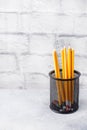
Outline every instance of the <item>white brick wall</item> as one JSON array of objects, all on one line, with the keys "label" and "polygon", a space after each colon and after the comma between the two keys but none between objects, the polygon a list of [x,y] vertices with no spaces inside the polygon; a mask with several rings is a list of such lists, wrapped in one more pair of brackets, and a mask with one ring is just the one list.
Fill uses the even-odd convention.
[{"label": "white brick wall", "polygon": [[53,65],[52,64],[52,57],[50,56],[42,56],[44,55],[40,56],[35,54],[36,55],[25,55],[21,56],[20,60],[20,64],[21,72],[26,72],[35,73],[33,72],[37,73],[41,73],[42,75],[42,73],[46,75],[48,75],[49,72]]},{"label": "white brick wall", "polygon": [[14,55],[2,54],[0,54],[0,72],[15,72],[17,68],[16,59]]},{"label": "white brick wall", "polygon": [[83,15],[83,16],[76,17],[75,20],[75,25],[74,30],[75,34],[86,35],[87,35],[87,16]]},{"label": "white brick wall", "polygon": [[87,8],[86,4],[87,6],[87,1],[85,0],[62,0],[61,3],[62,7],[61,7],[63,12],[69,14],[78,14],[87,13]]},{"label": "white brick wall", "polygon": [[44,36],[44,34],[40,35],[36,34],[37,35],[30,35],[30,53],[41,54],[46,54],[44,55],[49,54],[51,54],[52,50],[53,52],[55,41],[55,36],[53,35],[49,35],[45,34]]},{"label": "white brick wall", "polygon": [[[87,10],[87,1],[85,0],[7,0],[0,0],[0,88],[28,88],[37,86],[38,87],[49,87],[49,77],[48,75],[49,71],[53,69],[53,65],[52,52],[53,48],[56,48],[59,54],[60,49],[65,45],[71,44],[71,45],[75,50],[75,56],[76,54],[75,61],[75,69],[79,70],[82,74],[80,83],[82,88],[87,88],[86,84],[87,82],[86,80],[87,76],[87,69],[86,65],[87,61]],[[60,61],[60,56],[59,59]]]},{"label": "white brick wall", "polygon": [[42,13],[38,12],[40,13],[33,13],[25,14],[25,13],[21,15],[22,23],[22,31],[29,33],[62,33],[66,34],[68,33],[72,34],[73,32],[73,26],[74,22],[72,17],[70,15],[70,17],[66,15],[60,15],[59,13],[59,15],[56,13]]},{"label": "white brick wall", "polygon": [[60,0],[33,0],[33,11],[40,12],[56,12],[61,13],[61,10],[60,7],[61,9],[60,4]]},{"label": "white brick wall", "polygon": [[15,11],[13,12],[18,11],[22,10],[21,9],[21,0],[14,0],[16,1],[12,0],[7,0],[9,1],[4,0],[0,0],[0,11],[3,12],[7,12],[11,11],[9,12]]},{"label": "white brick wall", "polygon": [[25,53],[29,52],[29,48],[28,37],[26,35],[14,34],[16,35],[9,34],[11,35],[7,34],[9,35],[3,34],[1,35],[0,36],[0,52],[7,53],[13,53],[18,54]]},{"label": "white brick wall", "polygon": [[0,13],[0,31],[1,33],[12,32],[10,33],[14,32],[18,32],[19,31],[18,18],[16,13]]}]

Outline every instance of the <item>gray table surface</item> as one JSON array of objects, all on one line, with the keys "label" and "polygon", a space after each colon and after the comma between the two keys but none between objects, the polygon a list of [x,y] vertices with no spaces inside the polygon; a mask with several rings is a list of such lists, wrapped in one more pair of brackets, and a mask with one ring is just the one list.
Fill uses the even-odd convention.
[{"label": "gray table surface", "polygon": [[49,105],[49,89],[43,88],[32,88],[28,89],[24,89],[26,90],[20,89],[11,89],[5,90],[7,89],[1,89],[0,92],[0,130],[87,130],[87,90],[85,89],[80,89],[80,106],[78,111],[72,114],[62,115],[64,114],[58,114],[50,110]]}]

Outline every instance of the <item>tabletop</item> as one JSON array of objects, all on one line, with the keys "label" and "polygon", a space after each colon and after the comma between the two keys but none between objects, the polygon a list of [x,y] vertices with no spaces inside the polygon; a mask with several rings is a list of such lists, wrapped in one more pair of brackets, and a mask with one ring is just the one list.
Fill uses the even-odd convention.
[{"label": "tabletop", "polygon": [[87,90],[85,89],[80,89],[80,103],[79,110],[74,113],[70,114],[59,114],[52,111],[49,107],[49,88],[43,88],[39,87],[37,88],[33,87],[35,88],[25,89],[1,89],[0,92],[0,130],[86,130],[87,128]]}]

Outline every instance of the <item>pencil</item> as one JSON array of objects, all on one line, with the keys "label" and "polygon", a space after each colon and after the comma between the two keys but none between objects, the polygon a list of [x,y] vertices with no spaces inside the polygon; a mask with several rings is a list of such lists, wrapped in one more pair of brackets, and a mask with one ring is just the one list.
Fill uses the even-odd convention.
[{"label": "pencil", "polygon": [[[69,79],[72,78],[72,51],[70,47],[68,49],[68,77]],[[72,86],[71,81],[68,81],[68,86],[69,92],[68,96],[69,94],[69,103],[71,107],[71,97],[72,99],[71,94],[71,84]]]},{"label": "pencil", "polygon": [[[61,55],[62,67],[62,79],[66,78],[65,77],[65,73],[64,60],[64,49],[61,50]],[[65,96],[65,88],[66,90],[65,84],[66,83],[62,82],[64,93],[64,98]],[[65,102],[65,101],[64,100],[64,102]]]},{"label": "pencil", "polygon": [[61,50],[61,54],[62,66],[62,77],[64,80],[65,75],[64,74],[64,49]]},{"label": "pencil", "polygon": [[[57,56],[56,50],[54,50],[53,53],[53,60],[54,64],[55,76],[57,79],[59,76],[59,69],[58,65]],[[62,104],[61,100],[60,91],[60,87],[58,86],[58,82],[56,82],[57,89],[58,97],[58,102],[60,106]]]},{"label": "pencil", "polygon": [[[59,66],[57,54],[56,50],[54,50],[53,53],[53,58],[55,71],[55,77],[57,78],[61,78]],[[64,94],[61,81],[58,81],[56,82],[58,94],[58,99],[59,105],[63,104],[61,103],[64,102]]]},{"label": "pencil", "polygon": [[[74,52],[75,53],[73,48],[72,51],[72,78],[74,78],[74,54],[75,56]],[[72,92],[71,96],[72,94],[72,99],[71,103],[73,104],[74,100],[74,81],[72,81]]]},{"label": "pencil", "polygon": [[[68,74],[67,61],[67,57],[66,48],[64,46],[64,70],[65,74],[64,72],[64,78],[67,79],[68,79]],[[65,95],[66,101],[66,105],[68,105],[68,85],[66,80],[65,83]]]}]

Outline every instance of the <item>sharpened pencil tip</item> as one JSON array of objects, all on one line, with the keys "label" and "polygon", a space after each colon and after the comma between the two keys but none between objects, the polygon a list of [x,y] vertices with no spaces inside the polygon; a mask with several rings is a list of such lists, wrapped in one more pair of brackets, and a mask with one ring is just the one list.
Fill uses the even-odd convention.
[{"label": "sharpened pencil tip", "polygon": [[53,54],[56,53],[56,49],[54,49],[53,52]]}]

